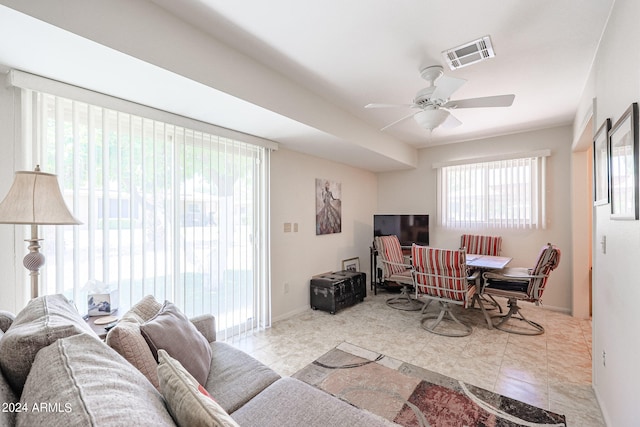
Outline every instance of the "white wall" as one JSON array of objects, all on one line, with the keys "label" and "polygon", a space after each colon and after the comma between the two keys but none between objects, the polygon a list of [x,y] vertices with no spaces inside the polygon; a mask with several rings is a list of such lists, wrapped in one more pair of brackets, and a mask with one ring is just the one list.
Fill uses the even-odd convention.
[{"label": "white wall", "polygon": [[[278,320],[309,308],[309,281],[312,275],[341,269],[341,260],[356,257],[360,258],[361,271],[366,272],[369,279],[369,248],[373,239],[372,220],[377,198],[377,178],[373,173],[292,151],[282,149],[272,153],[271,162],[271,250],[272,278],[272,320]],[[315,227],[315,178],[327,179],[341,183],[342,199],[342,233],[316,236]],[[284,233],[284,223],[298,223],[298,232]],[[289,288],[289,292],[285,294],[285,283]]]},{"label": "white wall", "polygon": [[496,154],[526,152],[541,149],[550,149],[552,154],[547,160],[547,228],[538,230],[474,230],[481,234],[498,234],[503,236],[503,254],[513,257],[512,266],[532,266],[542,245],[548,242],[558,245],[562,252],[561,262],[550,278],[543,298],[544,304],[550,308],[570,312],[571,308],[572,269],[570,181],[572,130],[570,126],[561,127],[494,138],[439,146],[419,150],[419,166],[414,170],[379,174],[379,186],[377,211],[381,213],[426,213],[430,215],[430,245],[446,248],[459,248],[461,230],[446,230],[436,225],[436,172],[432,167],[433,163],[482,157]]},{"label": "white wall", "polygon": [[[610,204],[594,208],[593,257],[593,378],[594,387],[607,424],[611,426],[638,426],[637,406],[640,393],[640,366],[637,361],[640,350],[640,318],[638,314],[638,303],[640,299],[640,290],[637,265],[640,258],[640,221],[611,221],[610,216]],[[640,51],[635,44],[640,43],[640,2],[633,0],[617,0],[615,4],[595,59],[591,77],[583,95],[580,105],[584,110],[596,97],[594,121],[594,127],[598,127],[609,117],[614,123],[632,102],[640,102]],[[606,253],[602,252],[599,242],[606,235]],[[603,361],[603,352],[606,352],[606,367]]]}]

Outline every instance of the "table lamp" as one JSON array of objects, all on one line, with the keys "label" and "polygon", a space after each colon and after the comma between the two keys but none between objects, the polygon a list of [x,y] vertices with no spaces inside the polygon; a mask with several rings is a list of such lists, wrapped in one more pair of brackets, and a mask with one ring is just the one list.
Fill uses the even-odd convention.
[{"label": "table lamp", "polygon": [[69,211],[64,201],[56,175],[42,172],[37,165],[34,171],[19,171],[15,173],[14,181],[8,193],[0,205],[0,223],[9,224],[18,224],[31,225],[31,239],[25,240],[29,245],[29,253],[23,258],[23,265],[30,271],[31,283],[31,298],[37,298],[39,291],[39,270],[45,263],[45,256],[39,252],[41,239],[38,238],[38,225],[76,225],[81,224]]}]

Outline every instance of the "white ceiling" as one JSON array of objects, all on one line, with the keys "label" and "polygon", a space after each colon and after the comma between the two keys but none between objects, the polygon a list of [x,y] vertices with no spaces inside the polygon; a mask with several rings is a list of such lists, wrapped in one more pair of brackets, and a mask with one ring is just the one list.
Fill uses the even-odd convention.
[{"label": "white ceiling", "polygon": [[[454,1],[388,0],[303,2],[298,0],[150,0],[155,4],[280,75],[309,92],[306,98],[286,92],[281,96],[299,100],[293,112],[269,103],[259,103],[245,96],[194,81],[32,18],[48,5],[8,0],[0,1],[28,15],[0,6],[0,65],[17,68],[150,105],[279,142],[282,146],[376,171],[388,170],[411,166],[411,161],[400,161],[384,154],[384,145],[394,144],[421,147],[481,138],[572,123],[613,0],[600,0],[587,3],[582,0],[458,0]],[[416,92],[427,85],[418,72],[427,65],[444,65],[441,51],[489,34],[497,57],[454,71],[445,68],[445,74],[468,80],[451,98],[458,99],[515,93],[515,104],[508,108],[454,110],[453,114],[464,124],[452,130],[437,129],[431,134],[409,119],[381,133],[380,128],[411,112],[403,109],[364,110],[365,103],[411,103]],[[342,116],[358,130],[352,134],[336,132],[331,122]],[[327,120],[305,120],[304,112],[311,116],[321,100]]]},{"label": "white ceiling", "polygon": [[[586,2],[582,0],[483,0],[430,1],[420,0],[373,0],[361,1],[327,0],[320,2],[306,2],[297,0],[243,1],[211,0],[152,0],[156,3],[228,44],[320,94],[334,104],[379,129],[411,112],[404,109],[374,110],[362,108],[369,103],[410,104],[416,92],[428,84],[420,78],[419,70],[428,65],[445,65],[445,74],[464,79],[468,82],[451,97],[457,99],[506,94],[516,94],[514,106],[507,108],[457,110],[453,113],[464,125],[451,130],[437,129],[431,134],[418,126],[412,119],[384,131],[395,138],[420,147],[566,124],[573,120],[613,0]],[[490,34],[496,54],[495,58],[453,71],[446,68],[441,51]]]}]

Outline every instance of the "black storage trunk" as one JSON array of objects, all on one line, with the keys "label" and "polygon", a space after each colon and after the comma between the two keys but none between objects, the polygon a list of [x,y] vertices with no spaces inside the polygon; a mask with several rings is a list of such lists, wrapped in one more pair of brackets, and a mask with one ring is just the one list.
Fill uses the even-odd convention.
[{"label": "black storage trunk", "polygon": [[341,309],[363,301],[366,295],[366,276],[364,272],[342,271],[329,273],[313,277],[310,282],[310,303],[312,310],[320,309],[334,314]]}]

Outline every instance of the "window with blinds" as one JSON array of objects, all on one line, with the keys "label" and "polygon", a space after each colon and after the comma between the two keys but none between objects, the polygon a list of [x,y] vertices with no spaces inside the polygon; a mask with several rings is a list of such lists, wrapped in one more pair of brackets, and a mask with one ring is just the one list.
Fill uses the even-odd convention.
[{"label": "window with blinds", "polygon": [[438,173],[438,190],[439,222],[443,227],[452,228],[544,228],[544,175],[545,159],[548,153],[544,152],[529,156],[471,163],[462,163],[443,165],[437,165]]},{"label": "window with blinds", "polygon": [[268,168],[269,152],[267,148],[164,121],[23,88],[23,118],[29,163],[39,163],[43,171],[57,174],[68,206],[82,222],[81,226],[41,227],[47,261],[41,282],[41,293],[63,293],[75,301],[81,312],[86,304],[86,292],[93,280],[119,290],[120,307],[129,307],[148,294],[153,294],[159,301],[172,300],[189,316],[210,313],[215,315],[220,339],[270,324],[268,264]]}]

